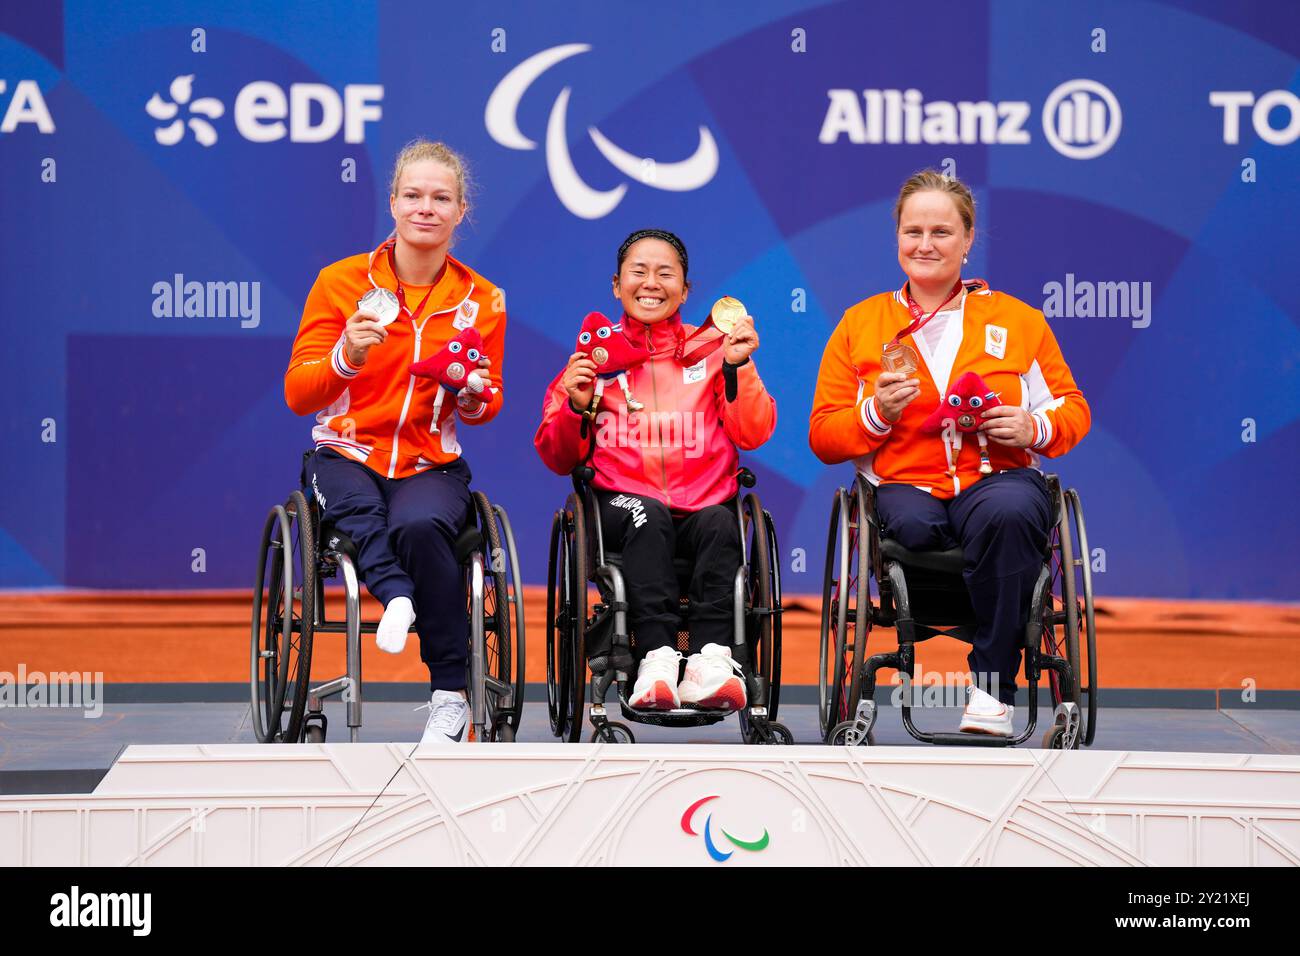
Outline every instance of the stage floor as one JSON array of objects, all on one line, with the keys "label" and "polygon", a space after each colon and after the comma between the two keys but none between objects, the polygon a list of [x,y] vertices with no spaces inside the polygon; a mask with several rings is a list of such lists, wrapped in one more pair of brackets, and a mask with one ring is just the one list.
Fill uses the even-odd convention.
[{"label": "stage floor", "polygon": [[[201,703],[126,703],[106,705],[101,717],[87,720],[78,710],[5,708],[0,714],[0,794],[91,792],[125,746],[132,744],[230,744],[255,742],[246,703]],[[1300,754],[1300,711],[1244,707],[1227,709],[1113,707],[1101,714],[1094,750],[1232,753],[1237,754]],[[427,712],[415,710],[416,702],[366,702],[362,742],[417,741]],[[720,724],[688,730],[633,725],[637,741],[644,743],[739,743],[736,718]],[[819,739],[816,707],[808,704],[782,705],[779,718],[790,727],[798,744],[816,744]],[[543,701],[530,700],[518,738],[523,742],[552,742]],[[877,746],[912,745],[895,711],[884,708],[876,724]],[[961,711],[954,709],[913,711],[919,727],[932,730],[955,730]],[[343,705],[326,703],[330,743],[348,741]],[[1050,720],[1050,710],[1040,708],[1039,727],[1045,730]]]}]

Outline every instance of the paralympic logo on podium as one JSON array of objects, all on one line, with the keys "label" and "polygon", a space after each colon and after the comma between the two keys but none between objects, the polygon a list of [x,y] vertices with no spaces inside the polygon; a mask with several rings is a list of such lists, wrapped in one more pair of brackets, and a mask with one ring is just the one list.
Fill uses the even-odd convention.
[{"label": "paralympic logo on podium", "polygon": [[[725,862],[734,854],[735,850],[721,851],[715,843],[711,827],[712,813],[706,816],[703,835],[707,852],[712,859],[718,862]],[[750,852],[760,852],[769,846],[770,836],[766,826],[761,837],[753,841],[741,840],[721,828],[722,835],[737,848]],[[701,836],[693,827],[693,816],[698,809],[710,801],[718,799],[720,795],[711,795],[702,798],[691,804],[682,815],[680,823],[682,831],[690,836]]]}]

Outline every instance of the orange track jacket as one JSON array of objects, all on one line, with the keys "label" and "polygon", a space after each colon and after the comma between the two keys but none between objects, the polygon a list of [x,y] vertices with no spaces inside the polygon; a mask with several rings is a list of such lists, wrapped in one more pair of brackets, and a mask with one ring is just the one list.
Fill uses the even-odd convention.
[{"label": "orange track jacket", "polygon": [[[503,404],[502,377],[506,317],[503,300],[492,283],[450,256],[419,317],[404,310],[387,329],[387,340],[371,348],[361,369],[350,366],[343,352],[343,330],[359,299],[373,287],[367,276],[369,254],[359,254],[324,267],[310,291],[285,376],[285,397],[290,408],[299,415],[317,413],[313,436],[317,446],[329,446],[389,478],[401,478],[448,463],[462,454],[455,427],[457,415],[467,424],[483,424],[496,416]],[[472,417],[451,400],[443,402],[438,434],[432,433],[432,410],[439,383],[410,375],[408,366],[439,351],[461,330],[472,325],[482,334],[496,392]],[[377,285],[395,290],[397,282],[386,256],[375,256],[373,274]],[[415,309],[428,286],[405,288],[407,304]]]},{"label": "orange track jacket", "polygon": [[891,426],[876,409],[873,397],[884,345],[912,319],[901,290],[871,297],[849,308],[832,334],[823,355],[810,420],[810,446],[819,459],[830,465],[854,459],[858,470],[874,483],[908,483],[947,500],[979,479],[979,450],[974,435],[964,442],[955,462],[955,474],[950,471],[942,437],[920,432],[920,425],[939,404],[948,386],[967,370],[978,373],[1005,404],[1019,405],[1031,413],[1035,428],[1034,441],[1029,449],[1012,448],[989,440],[990,463],[995,471],[1037,465],[1039,455],[1054,457],[1064,454],[1082,439],[1090,427],[1090,411],[1067,366],[1042,312],[1006,294],[984,290],[965,294],[960,337],[948,379],[937,382],[931,367],[940,366],[919,334],[902,339],[918,353],[920,394]]}]

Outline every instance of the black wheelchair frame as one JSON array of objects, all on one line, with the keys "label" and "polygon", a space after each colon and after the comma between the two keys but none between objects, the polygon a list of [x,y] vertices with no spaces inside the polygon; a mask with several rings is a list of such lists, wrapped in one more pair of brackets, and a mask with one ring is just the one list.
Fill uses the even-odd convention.
[{"label": "black wheelchair frame", "polygon": [[[940,634],[971,643],[976,623],[962,574],[963,560],[960,548],[939,552],[911,552],[881,534],[874,487],[859,473],[851,491],[842,487],[836,491],[831,514],[821,616],[819,667],[819,720],[826,743],[856,745],[874,743],[876,673],[880,668],[892,668],[912,680],[915,676],[915,645]],[[1094,611],[1089,550],[1080,498],[1074,489],[1062,490],[1057,475],[1044,475],[1053,507],[1053,526],[1044,551],[1044,563],[1035,585],[1023,645],[1029,716],[1026,728],[1013,738],[967,733],[930,733],[917,729],[911,716],[912,703],[904,692],[900,709],[904,727],[913,738],[931,744],[975,746],[1015,746],[1030,738],[1036,729],[1038,682],[1043,671],[1048,672],[1054,722],[1041,739],[1045,749],[1072,749],[1094,743],[1098,697]],[[872,627],[896,627],[899,649],[863,659]]]},{"label": "black wheelchair frame", "polygon": [[[378,623],[362,621],[355,544],[344,534],[321,520],[317,503],[298,489],[284,503],[271,508],[262,532],[252,612],[250,686],[254,732],[259,743],[324,742],[328,723],[321,706],[325,697],[343,695],[351,741],[357,743],[362,720],[361,634],[376,634]],[[480,492],[471,492],[472,508],[453,546],[465,576],[470,633],[470,649],[467,679],[471,725],[477,740],[513,740],[520,722],[525,688],[525,641],[522,590],[516,546],[506,512]],[[321,632],[346,636],[346,674],[312,687],[310,680],[313,637]],[[343,621],[327,619],[324,581],[341,574],[345,612]],[[304,454],[300,487],[307,488],[306,473],[312,450]]]},{"label": "black wheelchair frame", "polygon": [[[618,554],[606,552],[598,504],[591,485],[594,470],[582,465],[571,474],[574,490],[553,518],[548,562],[547,661],[548,713],[553,734],[574,743],[580,739],[589,668],[591,741],[634,743],[635,738],[627,725],[609,721],[604,701],[611,683],[615,683],[622,716],[632,722],[666,726],[697,726],[717,723],[733,711],[682,708],[666,711],[635,709],[629,703],[635,668],[627,616],[626,592]],[[754,492],[736,495],[735,505],[743,559],[735,577],[733,659],[741,666],[746,684],[747,706],[738,712],[742,737],[746,743],[793,744],[790,730],[776,721],[779,703],[781,654],[781,600],[779,558],[773,521]],[[612,628],[609,653],[587,660],[587,635],[602,628]],[[678,627],[678,646],[688,637],[689,603],[682,593],[683,616]],[[740,485],[749,489],[756,483],[753,474],[742,467],[737,476]],[[596,585],[599,600],[589,608],[588,581]],[[674,561],[679,578],[690,572],[689,562]]]}]

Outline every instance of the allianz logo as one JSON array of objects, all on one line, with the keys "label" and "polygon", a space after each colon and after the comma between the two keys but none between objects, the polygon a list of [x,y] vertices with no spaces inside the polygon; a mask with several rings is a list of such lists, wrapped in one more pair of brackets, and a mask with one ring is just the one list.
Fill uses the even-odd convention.
[{"label": "allianz logo", "polygon": [[[272,81],[253,81],[241,88],[235,97],[232,114],[236,132],[246,140],[261,144],[285,139],[297,143],[320,143],[336,138],[341,130],[346,143],[364,143],[366,125],[381,120],[384,86],[375,84],[347,84],[340,91],[321,83],[292,83],[287,91]],[[215,121],[225,116],[226,105],[212,96],[194,97],[195,74],[175,76],[168,88],[166,96],[156,91],[145,105],[146,113],[160,124],[154,130],[155,141],[164,146],[173,146],[185,139],[187,130],[201,146],[211,147],[219,140]]]},{"label": "allianz logo", "polygon": [[[829,103],[818,138],[822,144],[833,144],[844,138],[854,144],[986,144],[1025,145],[1033,141],[1028,126],[1033,109],[1027,100],[965,101],[927,100],[919,89],[872,89],[832,89],[828,91]],[[1122,125],[1122,110],[1114,94],[1105,86],[1090,79],[1074,79],[1058,85],[1047,97],[1042,108],[1042,130],[1051,147],[1070,159],[1091,159],[1106,153],[1117,141]]]}]

